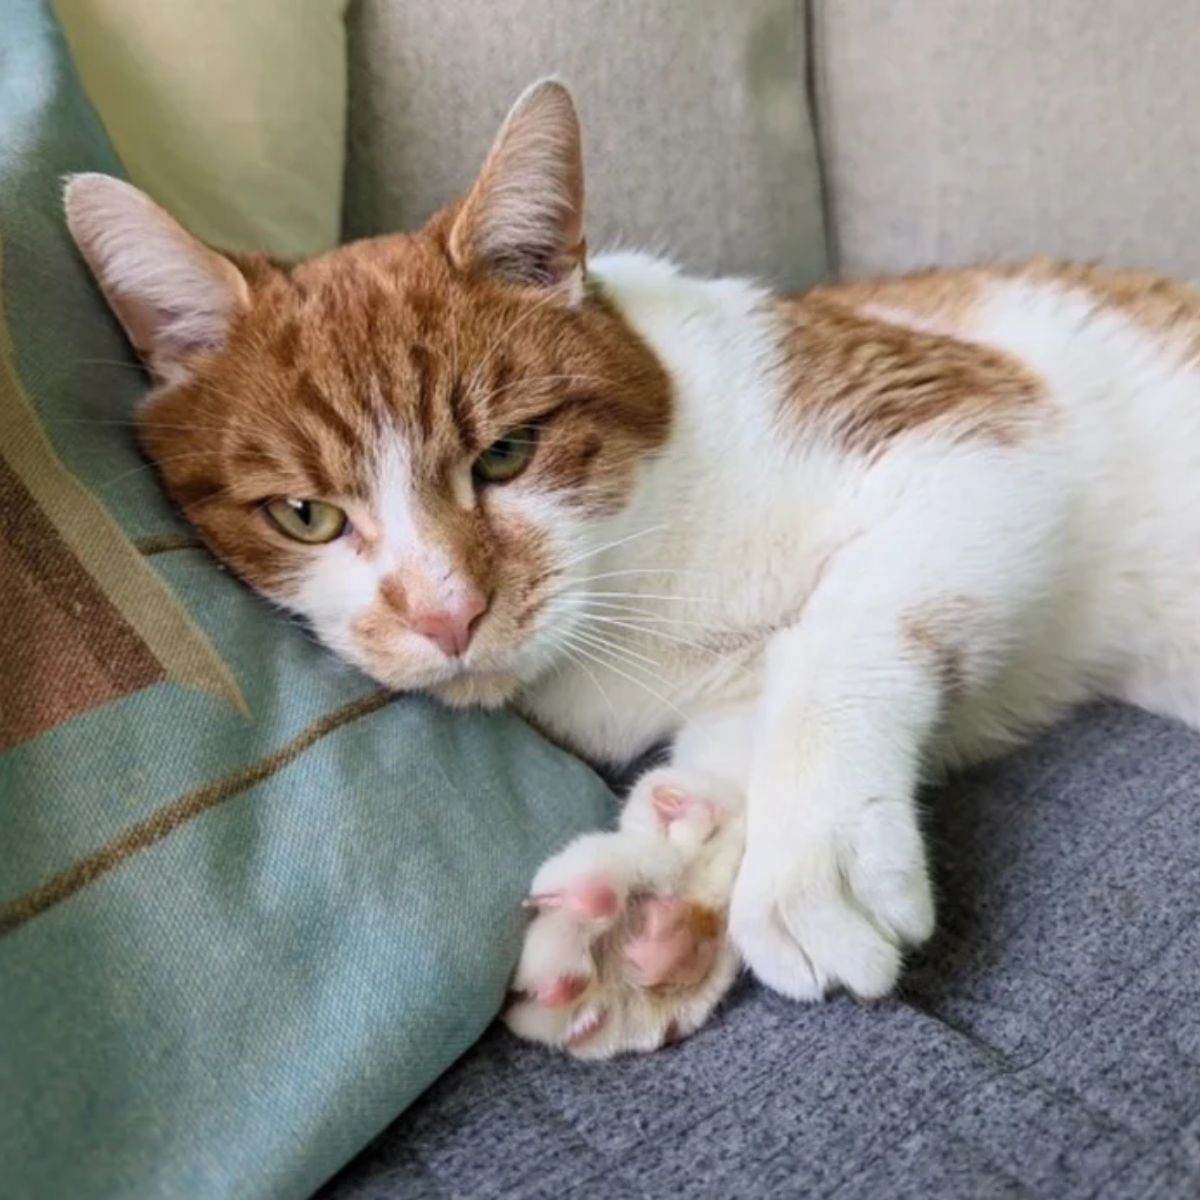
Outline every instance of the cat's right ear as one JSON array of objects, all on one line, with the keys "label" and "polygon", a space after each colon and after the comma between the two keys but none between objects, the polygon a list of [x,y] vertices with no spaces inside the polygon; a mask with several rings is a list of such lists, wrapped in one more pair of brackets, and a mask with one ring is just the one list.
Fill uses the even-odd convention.
[{"label": "cat's right ear", "polygon": [[532,85],[515,102],[496,137],[476,181],[460,203],[447,241],[451,259],[461,271],[482,273],[514,284],[549,289],[573,305],[582,298],[585,264],[583,159],[580,126],[571,95],[561,83],[549,78]]},{"label": "cat's right ear", "polygon": [[66,183],[64,197],[68,228],[107,300],[142,359],[158,382],[178,382],[187,377],[192,356],[222,348],[234,318],[250,304],[249,288],[239,269],[227,258],[201,243],[136,187],[103,174],[88,173],[71,176]]}]

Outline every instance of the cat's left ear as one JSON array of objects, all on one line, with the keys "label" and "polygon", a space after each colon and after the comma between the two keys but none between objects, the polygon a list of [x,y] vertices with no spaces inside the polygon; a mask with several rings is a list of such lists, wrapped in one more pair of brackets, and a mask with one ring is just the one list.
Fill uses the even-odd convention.
[{"label": "cat's left ear", "polygon": [[111,308],[154,377],[161,382],[177,382],[186,378],[197,356],[222,349],[235,319],[250,306],[250,294],[245,278],[231,260],[199,241],[135,186],[105,175],[87,173],[72,176],[66,183],[64,201],[69,229]]},{"label": "cat's left ear", "polygon": [[451,259],[461,271],[485,273],[520,285],[556,289],[567,303],[577,304],[583,297],[585,250],[583,231],[584,184],[580,125],[570,93],[555,80],[544,80],[529,87],[515,103],[497,135],[476,182],[461,203],[450,230],[448,246]]}]

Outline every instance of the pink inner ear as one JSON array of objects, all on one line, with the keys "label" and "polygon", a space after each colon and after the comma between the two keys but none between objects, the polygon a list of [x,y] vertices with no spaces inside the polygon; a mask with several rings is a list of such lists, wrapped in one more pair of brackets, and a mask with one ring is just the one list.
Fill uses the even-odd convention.
[{"label": "pink inner ear", "polygon": [[584,195],[581,137],[571,95],[557,82],[543,81],[530,87],[518,98],[497,135],[473,187],[465,197],[450,232],[448,244],[453,261],[461,270],[486,272],[515,284],[558,289],[567,303],[576,304],[582,297],[584,269],[583,207]]},{"label": "pink inner ear", "polygon": [[140,355],[155,374],[168,379],[180,376],[182,362],[190,355],[219,348],[224,343],[235,315],[249,306],[250,294],[246,279],[232,261],[194,237],[161,208],[130,184],[97,173],[74,176],[67,184],[65,202],[69,229],[112,309]]},{"label": "pink inner ear", "polygon": [[127,300],[120,311],[128,335],[139,355],[153,370],[157,364],[178,363],[192,355],[219,350],[226,342],[229,320],[222,315],[204,311],[190,311],[177,306],[158,305],[135,297]]}]

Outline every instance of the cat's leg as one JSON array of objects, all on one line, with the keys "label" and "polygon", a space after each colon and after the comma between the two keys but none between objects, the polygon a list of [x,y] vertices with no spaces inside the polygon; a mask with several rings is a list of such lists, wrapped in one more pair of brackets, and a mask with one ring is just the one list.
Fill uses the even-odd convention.
[{"label": "cat's leg", "polygon": [[505,1014],[506,1023],[519,1035],[562,1048],[579,1057],[600,1058],[631,1050],[650,1050],[691,1033],[704,1022],[735,977],[741,963],[726,934],[729,901],[744,842],[743,780],[748,766],[751,723],[749,709],[726,710],[690,724],[675,742],[670,765],[649,771],[634,786],[615,832],[584,835],[542,866],[535,878],[529,903],[534,911],[514,981],[514,998]]},{"label": "cat's leg", "polygon": [[1057,525],[1028,503],[1042,477],[1026,480],[1015,466],[988,475],[984,461],[953,479],[946,495],[933,479],[923,503],[898,507],[877,533],[866,533],[835,556],[797,624],[777,634],[770,643],[748,786],[747,844],[731,908],[731,934],[748,965],[767,985],[796,998],[817,999],[840,987],[866,999],[886,995],[897,981],[905,948],[923,942],[934,929],[934,904],[915,795],[927,751],[950,705],[984,696],[1038,616],[1028,607],[1055,595]]},{"label": "cat's leg", "polygon": [[859,648],[872,647],[869,657],[851,664],[857,650],[840,639],[825,640],[817,627],[803,626],[778,635],[771,648],[763,720],[750,777],[746,851],[730,914],[732,936],[753,972],[769,986],[795,998],[818,999],[840,986],[865,999],[889,993],[899,974],[903,948],[923,942],[934,929],[934,904],[915,799],[923,745],[938,717],[944,698],[936,664],[908,641],[898,618],[890,630],[861,630]]}]

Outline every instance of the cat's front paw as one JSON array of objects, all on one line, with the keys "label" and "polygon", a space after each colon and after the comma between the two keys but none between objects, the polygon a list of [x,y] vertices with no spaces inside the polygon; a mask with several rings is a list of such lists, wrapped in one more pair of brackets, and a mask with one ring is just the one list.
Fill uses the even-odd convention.
[{"label": "cat's front paw", "polygon": [[731,911],[731,934],[751,971],[770,987],[797,999],[816,1000],[841,988],[862,999],[878,999],[891,992],[900,976],[904,949],[925,942],[934,928],[934,908],[923,843],[912,804],[906,801],[872,800],[855,807],[847,818],[827,829],[811,830],[800,846],[786,838],[749,848],[736,886]]},{"label": "cat's front paw", "polygon": [[633,791],[617,833],[584,835],[542,866],[535,879],[528,903],[534,913],[513,984],[514,997],[503,1018],[517,1035],[564,1049],[579,1058],[605,1058],[627,1051],[648,1051],[688,1035],[704,1023],[737,974],[740,962],[727,934],[728,903],[742,847],[741,803],[711,780],[668,768],[648,774]]}]

